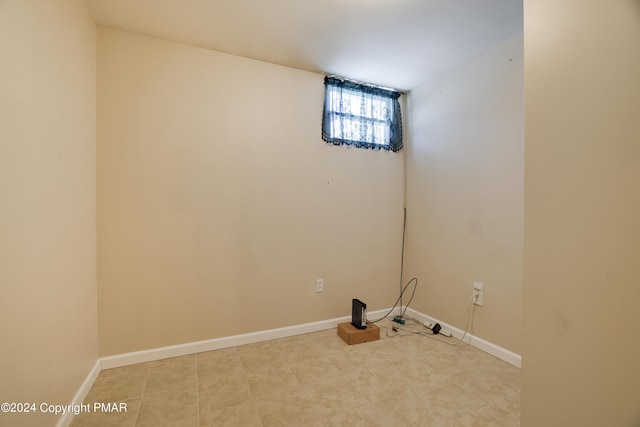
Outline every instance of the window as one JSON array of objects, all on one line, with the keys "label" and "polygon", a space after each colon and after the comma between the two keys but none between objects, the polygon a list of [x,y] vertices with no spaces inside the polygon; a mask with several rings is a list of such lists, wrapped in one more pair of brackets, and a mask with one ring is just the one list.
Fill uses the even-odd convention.
[{"label": "window", "polygon": [[323,116],[322,133],[323,140],[334,145],[349,145],[364,148],[389,150],[395,152],[402,150],[402,129],[400,105],[398,99],[401,93],[394,91],[370,86],[332,77],[325,77],[325,99]]}]

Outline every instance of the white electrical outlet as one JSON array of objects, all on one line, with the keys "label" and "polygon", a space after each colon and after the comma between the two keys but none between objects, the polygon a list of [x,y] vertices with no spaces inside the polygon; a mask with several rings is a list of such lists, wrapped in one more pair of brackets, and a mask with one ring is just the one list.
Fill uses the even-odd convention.
[{"label": "white electrical outlet", "polygon": [[483,283],[479,282],[474,282],[473,285],[473,303],[477,305],[482,306],[483,304]]},{"label": "white electrical outlet", "polygon": [[315,292],[318,293],[323,292],[324,290],[324,280],[322,279],[316,279],[315,282]]}]

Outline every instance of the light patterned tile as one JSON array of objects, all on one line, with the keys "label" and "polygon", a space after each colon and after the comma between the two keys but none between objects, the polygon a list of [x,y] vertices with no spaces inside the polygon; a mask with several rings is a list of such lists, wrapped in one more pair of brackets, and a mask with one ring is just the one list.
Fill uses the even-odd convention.
[{"label": "light patterned tile", "polygon": [[155,394],[148,396],[144,396],[141,401],[139,413],[137,418],[136,427],[157,426],[164,426],[197,427],[198,423],[197,415],[198,413],[196,391],[190,392],[179,391],[181,392],[168,392]]},{"label": "light patterned tile", "polygon": [[264,341],[245,345],[237,346],[236,349],[239,354],[254,353],[261,353],[268,352],[276,350],[277,352],[277,348],[272,339],[268,341]]},{"label": "light patterned tile", "polygon": [[265,346],[262,350],[246,351],[240,352],[239,357],[243,367],[247,373],[256,374],[265,373],[274,368],[287,366],[287,362],[285,358],[275,346]]},{"label": "light patterned tile", "polygon": [[239,354],[236,347],[227,348],[198,353],[195,354],[196,360],[198,363],[210,360],[225,359],[231,357],[237,357]]},{"label": "light patterned tile", "polygon": [[499,376],[491,374],[495,373],[495,369],[483,372],[478,370],[469,370],[457,373],[448,377],[450,383],[461,387],[470,395],[474,394],[478,396],[486,403],[490,403],[507,395],[513,394],[519,390],[504,380]]},{"label": "light patterned tile", "polygon": [[81,413],[74,417],[71,427],[131,427],[135,426],[140,404],[140,398],[136,398],[124,401],[126,404],[126,411],[122,412],[108,412],[94,411],[93,405],[90,406],[91,411]]},{"label": "light patterned tile", "polygon": [[297,391],[302,387],[296,377],[288,366],[281,367],[272,367],[270,370],[261,372],[257,374],[251,374],[247,373],[246,377],[253,395],[256,399],[274,395],[287,395]]},{"label": "light patterned tile", "polygon": [[446,345],[448,345],[438,341],[440,339],[446,340],[448,339],[439,337],[433,338],[421,335],[412,335],[398,338],[396,338],[400,341],[403,351],[410,355],[424,354],[438,349]]},{"label": "light patterned tile", "polygon": [[213,381],[198,384],[198,395],[199,407],[201,412],[209,412],[216,410],[238,405],[250,401],[254,400],[249,384],[245,376],[237,377],[222,376]]},{"label": "light patterned tile", "polygon": [[152,364],[149,370],[148,378],[144,390],[144,395],[174,391],[195,391],[197,385],[195,364],[181,364],[173,365],[171,364],[157,365]]},{"label": "light patterned tile", "polygon": [[341,409],[363,405],[369,403],[367,386],[352,379],[347,377],[342,377],[331,381],[321,382],[305,386],[303,390],[305,394],[314,398],[319,402],[322,402],[327,408],[336,409]]},{"label": "light patterned tile", "polygon": [[519,390],[521,389],[521,370],[518,368],[508,363],[498,359],[495,360],[478,368],[477,372],[490,377],[495,377]]},{"label": "light patterned tile", "polygon": [[447,420],[456,420],[470,413],[478,410],[487,405],[478,392],[470,392],[458,385],[454,384],[450,384],[444,387],[428,383],[423,385],[413,387],[411,390],[423,400],[424,404],[429,406],[434,416]]},{"label": "light patterned tile", "polygon": [[151,363],[147,362],[143,363],[135,364],[117,368],[105,369],[101,371],[99,376],[103,378],[114,376],[126,375],[129,376],[141,375],[145,376]]},{"label": "light patterned tile", "polygon": [[288,337],[281,338],[273,340],[273,344],[279,348],[283,345],[290,343],[305,341],[306,339],[315,337],[319,333],[310,333],[308,334],[301,334]]},{"label": "light patterned tile", "polygon": [[325,335],[318,334],[303,340],[281,343],[277,344],[277,347],[286,360],[293,363],[299,362],[312,361],[330,354],[344,351],[347,345],[337,334]]},{"label": "light patterned tile", "polygon": [[325,357],[324,359],[330,361],[342,375],[347,375],[364,374],[369,373],[376,369],[376,367],[366,366],[362,363],[358,355],[342,353],[335,353]]},{"label": "light patterned tile", "polygon": [[390,394],[387,398],[376,403],[372,403],[347,410],[325,420],[325,424],[329,427],[337,427],[348,426],[358,427],[381,426],[438,426],[438,417],[433,414],[419,397],[409,391],[405,391],[395,395]]},{"label": "light patterned tile", "polygon": [[385,370],[392,369],[397,362],[397,358],[393,355],[387,354],[368,354],[366,352],[336,353],[326,356],[343,375],[350,375],[354,373],[371,374],[378,372],[384,372]]},{"label": "light patterned tile", "polygon": [[313,340],[309,339],[279,343],[276,345],[281,356],[288,362],[298,362],[307,360],[315,357]]},{"label": "light patterned tile", "polygon": [[456,427],[466,427],[471,426],[476,427],[518,427],[520,424],[520,392],[515,394],[499,399],[477,411],[467,414],[456,420]]},{"label": "light patterned tile", "polygon": [[256,405],[252,401],[234,406],[215,410],[200,412],[199,423],[199,427],[234,427],[238,426],[247,427],[262,427],[263,423]]},{"label": "light patterned tile", "polygon": [[196,358],[195,354],[191,354],[191,355],[169,358],[154,361],[150,362],[150,368],[169,367],[174,367],[195,366]]},{"label": "light patterned tile", "polygon": [[486,406],[478,410],[463,416],[456,420],[456,427],[518,427],[520,424],[520,419],[519,408],[516,413],[506,408],[513,407],[513,402],[507,402],[507,399],[501,399],[500,401]]},{"label": "light patterned tile", "polygon": [[300,384],[305,385],[315,384],[315,383],[337,379],[343,376],[343,375],[330,358],[327,357],[323,358],[318,358],[311,363],[303,362],[290,363],[290,368]]},{"label": "light patterned tile", "polygon": [[519,391],[515,393],[501,398],[493,402],[492,404],[505,410],[513,413],[519,416],[520,414],[521,398],[521,394]]},{"label": "light patterned tile", "polygon": [[413,355],[406,359],[399,361],[394,367],[394,377],[403,383],[407,388],[428,383],[434,383],[442,379],[442,375],[434,369],[434,365],[437,364],[437,360],[431,356],[430,352]]},{"label": "light patterned tile", "polygon": [[345,408],[338,408],[327,404],[324,399],[317,400],[316,396],[312,396],[306,393],[301,393],[297,395],[285,396],[274,396],[262,399],[256,401],[256,405],[259,411],[264,427],[309,426],[323,426],[323,419],[334,415]]},{"label": "light patterned tile", "polygon": [[105,370],[100,373],[86,397],[84,401],[85,403],[122,401],[142,396],[142,393],[146,382],[149,369],[148,363],[125,367]]},{"label": "light patterned tile", "polygon": [[225,358],[207,359],[197,362],[197,375],[199,383],[205,383],[214,382],[224,377],[241,377],[245,376],[245,370],[240,360],[239,356],[230,356]]},{"label": "light patterned tile", "polygon": [[[307,340],[307,342],[311,342],[314,347],[319,350],[322,349],[325,354],[328,354],[343,350],[349,347],[337,334],[337,330],[336,333],[321,335],[315,338]],[[319,355],[320,356],[324,355],[321,352]]]},{"label": "light patterned tile", "polygon": [[313,338],[327,336],[336,336],[337,334],[337,327],[333,327],[328,329],[327,329],[308,334],[306,334],[307,337],[311,337]]},{"label": "light patterned tile", "polygon": [[[451,346],[421,335],[411,335],[393,338],[384,336],[378,341],[349,346],[340,339],[335,328],[325,331],[102,371],[88,395],[90,401],[122,401],[139,402],[135,412],[139,425],[212,426],[306,426],[317,427],[338,426],[415,425],[435,427],[466,426],[518,426],[520,410],[520,370],[470,346]],[[134,411],[108,418],[103,414],[82,414],[74,420],[74,426],[114,425],[134,426]],[[422,330],[420,325],[408,325],[407,329]]]},{"label": "light patterned tile", "polygon": [[405,377],[398,375],[396,369],[389,369],[370,375],[362,376],[358,382],[359,386],[363,391],[369,401],[373,403],[388,399],[390,397],[396,396],[409,389],[407,382]]},{"label": "light patterned tile", "polygon": [[438,348],[433,351],[420,356],[437,361],[437,363],[433,363],[432,368],[442,375],[451,375],[463,371],[471,369],[476,370],[482,366],[498,359],[479,350],[467,345],[452,346],[446,345]]},{"label": "light patterned tile", "polygon": [[357,353],[363,354],[369,357],[379,357],[390,358],[397,360],[408,356],[408,354],[403,348],[401,340],[397,339],[379,340],[353,345],[349,347],[353,347],[353,351]]}]

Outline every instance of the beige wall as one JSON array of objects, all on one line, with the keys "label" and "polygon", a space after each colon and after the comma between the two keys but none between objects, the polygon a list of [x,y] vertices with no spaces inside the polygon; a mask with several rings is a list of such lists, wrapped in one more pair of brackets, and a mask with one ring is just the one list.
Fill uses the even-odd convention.
[{"label": "beige wall", "polygon": [[[95,28],[82,1],[52,2],[48,1],[0,0],[0,291],[0,335],[2,339],[0,354],[0,402],[32,402],[69,403],[98,358],[96,265],[95,96]],[[6,415],[0,413],[0,425],[23,426],[53,425],[56,416],[34,414]]]},{"label": "beige wall", "polygon": [[523,38],[521,33],[453,69],[434,82],[428,82],[412,91],[409,98],[409,129],[410,141],[407,157],[407,236],[405,278],[418,277],[420,284],[412,307],[459,328],[465,329],[468,303],[474,281],[484,282],[484,305],[475,310],[474,334],[493,343],[517,353],[521,351],[521,323],[522,289],[524,137],[523,122]]},{"label": "beige wall", "polygon": [[522,425],[526,427],[549,426],[640,426],[640,149],[640,2],[633,0],[598,2],[525,0],[526,193],[525,226],[524,322]]},{"label": "beige wall", "polygon": [[[399,275],[402,216],[402,154],[328,146],[321,140],[323,81],[320,75],[112,30],[98,29],[98,211],[100,338],[102,356],[317,321],[350,314],[350,298],[359,297],[373,310],[390,306],[396,297]],[[315,278],[325,278],[325,293],[314,294]]]}]

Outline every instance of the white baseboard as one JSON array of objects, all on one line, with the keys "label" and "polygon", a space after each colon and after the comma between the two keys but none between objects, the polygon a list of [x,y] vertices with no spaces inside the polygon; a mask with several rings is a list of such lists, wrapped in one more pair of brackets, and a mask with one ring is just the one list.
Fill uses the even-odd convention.
[{"label": "white baseboard", "polygon": [[[515,353],[471,334],[467,334],[463,341],[474,347],[479,349],[519,368],[521,368],[521,355]],[[452,326],[439,320],[410,308],[407,308],[407,314],[411,317],[413,317],[423,322],[426,321],[439,323],[442,327],[451,331],[453,336],[458,339],[462,338],[464,331],[458,328]]]},{"label": "white baseboard", "polygon": [[[340,323],[352,320],[350,315],[337,318],[280,328],[232,336],[182,344],[103,357],[101,368],[108,369],[168,358],[248,344],[274,339],[287,337],[334,328]],[[390,309],[368,312],[368,318],[375,318],[385,315]]]},{"label": "white baseboard", "polygon": [[[74,396],[71,402],[72,405],[80,405],[84,400],[95,381],[101,370],[101,361],[98,359]],[[74,412],[67,412],[61,416],[56,424],[56,427],[66,427],[70,426],[74,417]]]},{"label": "white baseboard", "polygon": [[[337,318],[280,328],[206,340],[109,356],[103,357],[101,361],[101,369],[108,369],[157,360],[226,348],[269,340],[287,337],[334,328],[339,323],[351,320],[350,315]],[[521,367],[521,356],[497,345],[476,336],[468,334],[463,341],[473,346],[517,367]],[[408,308],[405,313],[422,321],[438,322],[443,327],[450,330],[455,338],[462,338],[464,331],[432,317],[412,309]],[[374,319],[385,315],[390,309],[384,309],[367,313],[369,319]],[[389,315],[394,315],[401,312],[402,308],[397,308]]]}]

